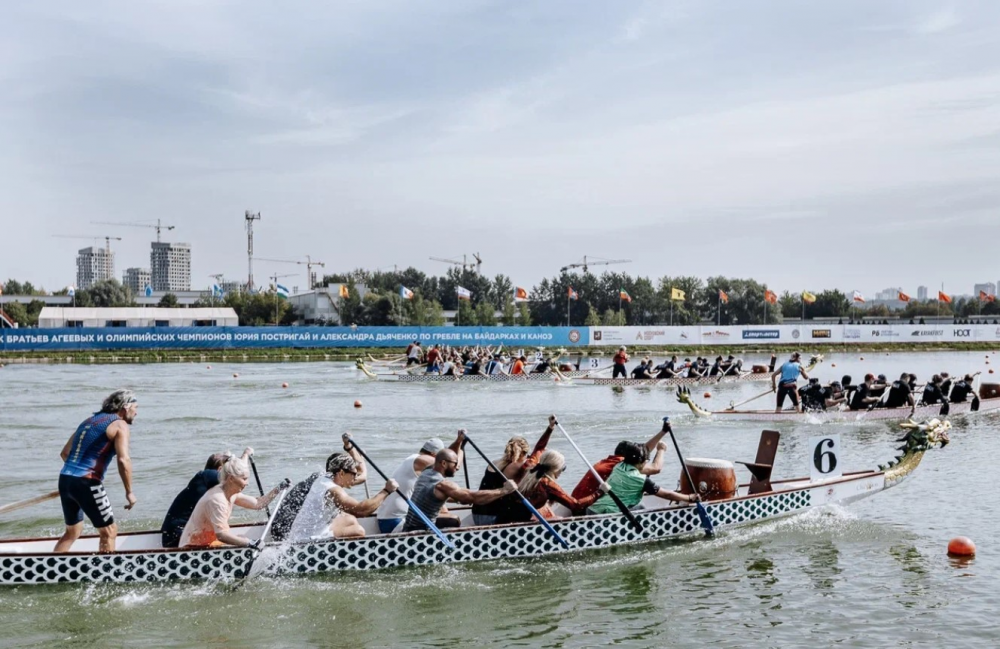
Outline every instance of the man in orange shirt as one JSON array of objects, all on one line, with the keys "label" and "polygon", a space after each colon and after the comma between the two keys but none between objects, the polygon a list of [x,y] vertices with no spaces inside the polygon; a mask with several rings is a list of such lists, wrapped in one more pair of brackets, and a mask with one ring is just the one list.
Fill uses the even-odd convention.
[{"label": "man in orange shirt", "polygon": [[510,374],[513,375],[523,375],[524,371],[525,363],[527,359],[525,355],[522,354],[519,358],[516,359],[512,367]]}]

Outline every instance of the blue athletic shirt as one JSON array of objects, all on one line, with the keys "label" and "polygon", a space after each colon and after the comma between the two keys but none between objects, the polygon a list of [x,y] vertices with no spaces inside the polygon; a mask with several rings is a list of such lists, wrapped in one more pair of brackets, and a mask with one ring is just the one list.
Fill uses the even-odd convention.
[{"label": "blue athletic shirt", "polygon": [[781,375],[780,376],[780,383],[787,383],[796,381],[800,374],[800,364],[795,361],[786,361],[780,368]]},{"label": "blue athletic shirt", "polygon": [[60,473],[62,475],[103,480],[109,463],[116,453],[114,445],[106,434],[107,428],[114,422],[120,420],[116,413],[97,413],[80,424],[73,437],[69,455]]}]

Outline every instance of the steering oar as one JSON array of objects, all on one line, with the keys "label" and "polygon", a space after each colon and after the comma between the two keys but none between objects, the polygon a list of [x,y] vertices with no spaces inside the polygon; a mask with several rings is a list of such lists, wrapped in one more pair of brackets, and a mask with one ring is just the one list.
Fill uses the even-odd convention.
[{"label": "steering oar", "polygon": [[[663,422],[669,433],[679,460],[689,484],[697,497],[697,488],[692,479],[683,456],[678,445],[672,429],[669,424],[669,417],[664,417]],[[706,536],[710,537],[714,536],[714,526],[708,513],[701,500],[695,502],[696,510],[700,519],[702,528],[703,526]]]}]

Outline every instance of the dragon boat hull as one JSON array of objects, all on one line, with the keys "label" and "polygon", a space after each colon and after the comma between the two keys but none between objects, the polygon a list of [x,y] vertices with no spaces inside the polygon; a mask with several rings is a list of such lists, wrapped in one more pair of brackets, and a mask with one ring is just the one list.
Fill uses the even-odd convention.
[{"label": "dragon boat hull", "polygon": [[616,378],[585,376],[573,380],[573,384],[607,386],[622,386],[669,387],[683,385],[710,385],[731,383],[769,381],[771,374],[759,373],[748,373],[738,376],[732,375],[696,378],[678,377],[663,379],[646,379]]},{"label": "dragon boat hull", "polygon": [[1000,409],[1000,398],[980,400],[978,410],[973,410],[971,402],[951,404],[947,413],[943,412],[940,404],[925,406],[894,408],[875,408],[871,410],[834,410],[797,412],[793,410],[787,410],[777,413],[772,410],[732,410],[708,411],[696,405],[691,409],[697,416],[722,420],[757,421],[854,422],[886,420],[895,421],[941,417],[967,416]]},{"label": "dragon boat hull", "polygon": [[[466,528],[471,516],[466,512],[462,527],[444,532],[457,548],[450,551],[431,533],[378,534],[373,518],[361,521],[370,535],[364,538],[276,545],[269,543],[256,564],[265,565],[267,574],[299,574],[367,570],[508,558],[525,558],[666,540],[701,533],[699,518],[693,505],[662,507],[663,501],[647,497],[644,502],[650,509],[635,512],[644,529],[637,533],[620,514],[574,517],[550,521],[569,546],[569,551],[560,547],[539,523]],[[95,536],[78,540],[79,553],[53,554],[55,538],[0,541],[0,585],[47,584],[70,582],[155,582],[192,579],[222,580],[242,577],[254,553],[251,549],[227,547],[207,549],[161,550],[158,531],[119,535],[117,552],[99,555]],[[734,498],[705,504],[716,527],[722,529],[778,518],[830,503],[850,503],[898,484],[919,465],[921,453],[904,455],[894,468],[848,474],[836,479],[814,482],[804,479],[773,482],[773,491],[750,496],[745,484]],[[264,525],[243,526],[240,531],[251,539],[259,537]]]}]

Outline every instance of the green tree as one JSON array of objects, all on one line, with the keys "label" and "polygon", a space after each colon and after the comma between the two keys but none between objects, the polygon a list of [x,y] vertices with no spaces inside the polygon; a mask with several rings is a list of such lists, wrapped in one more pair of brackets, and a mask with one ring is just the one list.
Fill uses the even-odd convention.
[{"label": "green tree", "polygon": [[160,308],[177,308],[179,305],[176,295],[171,292],[166,292],[161,298],[157,305]]},{"label": "green tree", "polygon": [[584,322],[584,326],[601,326],[601,319],[600,315],[595,308],[591,306],[588,311],[587,317]]},{"label": "green tree", "polygon": [[475,314],[476,324],[483,326],[495,326],[497,322],[495,314],[495,308],[493,302],[483,301],[478,304],[475,309]]},{"label": "green tree", "polygon": [[19,302],[5,302],[3,306],[4,311],[10,319],[17,323],[19,327],[24,327],[29,326],[29,320],[27,310],[25,306]]},{"label": "green tree", "polygon": [[508,295],[503,304],[501,320],[502,324],[506,326],[514,326],[516,321],[517,309],[512,297]]},{"label": "green tree", "polygon": [[[126,307],[134,305],[134,300],[130,289],[126,286],[121,285],[116,279],[109,279],[94,283],[86,292],[93,306],[99,308]],[[85,291],[80,291],[77,296],[78,305],[79,303],[80,294]]]},{"label": "green tree", "polygon": [[528,326],[532,326],[532,316],[527,303],[523,302],[518,304],[518,312],[517,325],[526,327]]}]

